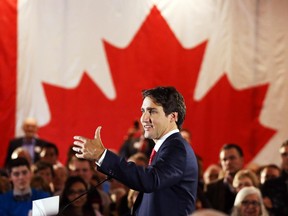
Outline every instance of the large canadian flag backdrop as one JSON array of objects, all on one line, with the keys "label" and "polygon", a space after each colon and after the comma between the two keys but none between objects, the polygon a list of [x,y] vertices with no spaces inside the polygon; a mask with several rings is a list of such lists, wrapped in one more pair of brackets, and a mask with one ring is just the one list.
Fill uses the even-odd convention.
[{"label": "large canadian flag backdrop", "polygon": [[202,157],[205,166],[218,162],[219,149],[223,144],[232,142],[240,145],[244,151],[246,164],[252,162],[261,165],[269,163],[279,164],[280,158],[278,150],[282,142],[288,138],[288,30],[287,26],[288,14],[288,0],[237,0],[233,1],[221,0],[145,0],[102,1],[98,0],[0,0],[0,110],[1,164],[3,163],[9,140],[22,134],[21,125],[25,117],[35,117],[39,123],[39,137],[55,143],[59,148],[61,161],[65,162],[67,151],[73,140],[73,135],[82,135],[93,138],[96,126],[102,125],[101,138],[107,148],[119,150],[128,129],[141,114],[140,109],[142,101],[141,90],[161,85],[166,86],[175,86],[184,96],[187,107],[187,114],[184,126],[192,132],[192,146],[197,154]]}]

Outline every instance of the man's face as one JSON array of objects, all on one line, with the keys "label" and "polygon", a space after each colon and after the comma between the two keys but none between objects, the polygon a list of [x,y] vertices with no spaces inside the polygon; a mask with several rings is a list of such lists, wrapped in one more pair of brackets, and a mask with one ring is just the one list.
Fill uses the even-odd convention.
[{"label": "man's face", "polygon": [[82,177],[86,182],[86,183],[90,185],[93,174],[93,172],[90,167],[90,165],[88,161],[83,161],[75,160],[74,163],[75,167],[75,171],[74,173],[78,176]]},{"label": "man's face", "polygon": [[24,166],[20,166],[12,168],[10,176],[10,178],[13,183],[14,190],[21,191],[27,190],[30,186],[31,179],[32,175],[30,169],[29,171],[28,167],[23,165]]},{"label": "man's face", "polygon": [[26,120],[24,124],[23,125],[23,130],[25,134],[26,137],[29,138],[33,138],[36,134],[38,129],[37,122],[33,120]]},{"label": "man's face", "polygon": [[48,166],[47,168],[40,170],[37,172],[37,175],[41,176],[48,184],[51,183],[53,178],[51,170]]},{"label": "man's face", "polygon": [[280,148],[280,152],[282,160],[281,167],[281,168],[287,172],[288,172],[288,146],[283,146],[285,147]]},{"label": "man's face", "polygon": [[150,97],[146,97],[143,101],[141,109],[142,113],[141,119],[140,119],[144,130],[144,134],[145,138],[155,139],[159,139],[164,135],[170,131],[177,128],[176,122],[177,118],[177,113],[172,113],[167,116],[165,114],[162,106],[160,106],[154,103]]},{"label": "man's face", "polygon": [[222,150],[220,153],[220,158],[222,169],[223,169],[225,173],[233,175],[243,167],[243,159],[239,154],[235,148],[231,148],[231,149]]},{"label": "man's face", "polygon": [[57,156],[57,155],[54,149],[52,148],[44,148],[41,152],[40,154],[41,160],[49,163],[54,165],[55,164],[56,164],[58,159]]},{"label": "man's face", "polygon": [[278,169],[270,167],[265,167],[267,168],[264,168],[260,174],[260,183],[262,184],[266,183],[264,182],[267,181],[267,180],[276,178],[280,176],[280,171]]}]

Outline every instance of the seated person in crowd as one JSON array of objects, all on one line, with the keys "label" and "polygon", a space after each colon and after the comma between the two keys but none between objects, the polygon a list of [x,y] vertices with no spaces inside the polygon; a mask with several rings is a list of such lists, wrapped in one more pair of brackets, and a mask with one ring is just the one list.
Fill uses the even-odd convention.
[{"label": "seated person in crowd", "polygon": [[48,142],[43,145],[40,152],[40,160],[43,161],[47,162],[53,165],[64,165],[58,160],[59,156],[59,151],[57,146],[53,143]]},{"label": "seated person in crowd", "polygon": [[55,165],[53,166],[54,172],[53,182],[54,190],[54,195],[61,195],[65,185],[65,183],[68,177],[68,168],[67,170],[66,166],[60,165]]},{"label": "seated person in crowd", "polygon": [[50,189],[51,196],[54,192],[54,184],[53,186],[54,171],[53,167],[50,163],[46,162],[40,160],[32,166],[33,172],[35,176],[41,176],[45,182],[49,185]]},{"label": "seated person in crowd", "polygon": [[7,174],[6,170],[2,169],[0,169],[0,194],[4,193],[10,190],[11,190],[12,186],[9,179],[8,172]]},{"label": "seated person in crowd", "polygon": [[263,203],[262,195],[261,194],[260,190],[252,186],[248,186],[250,187],[245,187],[240,190],[237,194],[236,198],[235,199],[233,210],[231,216],[269,216],[269,215]]},{"label": "seated person in crowd", "polygon": [[[74,200],[78,197],[83,194],[88,190],[88,186],[86,182],[79,176],[72,176],[67,179],[60,201],[60,210],[59,214],[61,215],[86,216],[95,216],[102,215],[98,213],[100,212],[95,212],[93,208],[91,203],[88,202],[86,194],[77,200]],[[72,201],[74,201],[70,204],[68,204]]]},{"label": "seated person in crowd", "polygon": [[205,170],[203,174],[203,176],[204,184],[207,185],[223,177],[223,172],[221,166],[220,166],[217,164],[212,164],[208,166]]},{"label": "seated person in crowd", "polygon": [[248,169],[243,169],[239,171],[238,171],[235,176],[233,180],[233,186],[235,189],[237,193],[244,187],[251,186],[253,186],[259,188],[259,180],[256,174],[252,171]]},{"label": "seated person in crowd", "polygon": [[[68,166],[69,168],[70,176],[80,176],[86,183],[89,189],[92,187],[91,182],[93,182],[92,178],[95,173],[95,163],[92,162],[84,159],[80,159],[74,156],[71,159]],[[102,198],[99,189],[97,187],[97,190],[94,190],[93,193],[89,193],[87,198],[89,203],[91,203],[91,204],[95,210],[100,212],[103,213],[110,206],[103,206]]]},{"label": "seated person in crowd", "polygon": [[30,187],[32,175],[29,162],[24,158],[17,158],[9,161],[8,168],[9,175],[11,180],[13,184],[13,189],[3,194],[0,194],[0,216],[27,216],[30,211],[31,211],[32,207],[32,201],[35,200],[44,198],[49,197],[49,194],[45,192],[36,190]]}]

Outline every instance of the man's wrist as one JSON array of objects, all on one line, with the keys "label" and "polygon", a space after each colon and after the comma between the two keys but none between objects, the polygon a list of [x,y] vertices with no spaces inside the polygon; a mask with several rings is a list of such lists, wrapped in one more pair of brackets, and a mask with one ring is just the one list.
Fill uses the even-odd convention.
[{"label": "man's wrist", "polygon": [[104,149],[102,153],[99,155],[99,159],[94,162],[99,166],[101,166],[102,162],[103,162],[106,155],[107,149]]}]

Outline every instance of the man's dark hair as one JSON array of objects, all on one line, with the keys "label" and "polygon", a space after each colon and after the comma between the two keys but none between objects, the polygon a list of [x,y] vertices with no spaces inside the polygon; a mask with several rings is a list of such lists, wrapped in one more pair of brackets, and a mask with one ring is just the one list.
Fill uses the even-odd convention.
[{"label": "man's dark hair", "polygon": [[49,149],[54,149],[56,155],[59,156],[59,152],[58,148],[55,144],[50,142],[46,142],[42,148],[41,152],[43,149],[51,148]]},{"label": "man's dark hair", "polygon": [[38,174],[39,172],[48,168],[48,170],[49,168],[53,177],[55,176],[54,170],[52,164],[49,163],[44,161],[39,161],[35,163],[34,174]]},{"label": "man's dark hair", "polygon": [[280,149],[284,147],[288,146],[288,140],[286,140],[281,144]]},{"label": "man's dark hair", "polygon": [[220,152],[223,152],[221,151],[226,150],[235,149],[242,158],[244,155],[242,148],[236,144],[232,143],[227,143],[229,144],[225,144],[221,149]]},{"label": "man's dark hair", "polygon": [[178,114],[178,119],[176,123],[179,130],[181,128],[185,118],[186,112],[186,107],[183,96],[173,87],[170,86],[166,87],[160,87],[162,86],[142,91],[142,95],[143,99],[147,97],[150,97],[153,101],[155,103],[158,105],[162,106],[165,114],[167,116],[173,112],[177,112]]},{"label": "man's dark hair", "polygon": [[30,165],[27,159],[22,157],[18,157],[18,158],[10,160],[7,167],[8,173],[11,174],[12,169],[16,167],[22,166],[26,166],[30,171],[31,169]]}]

